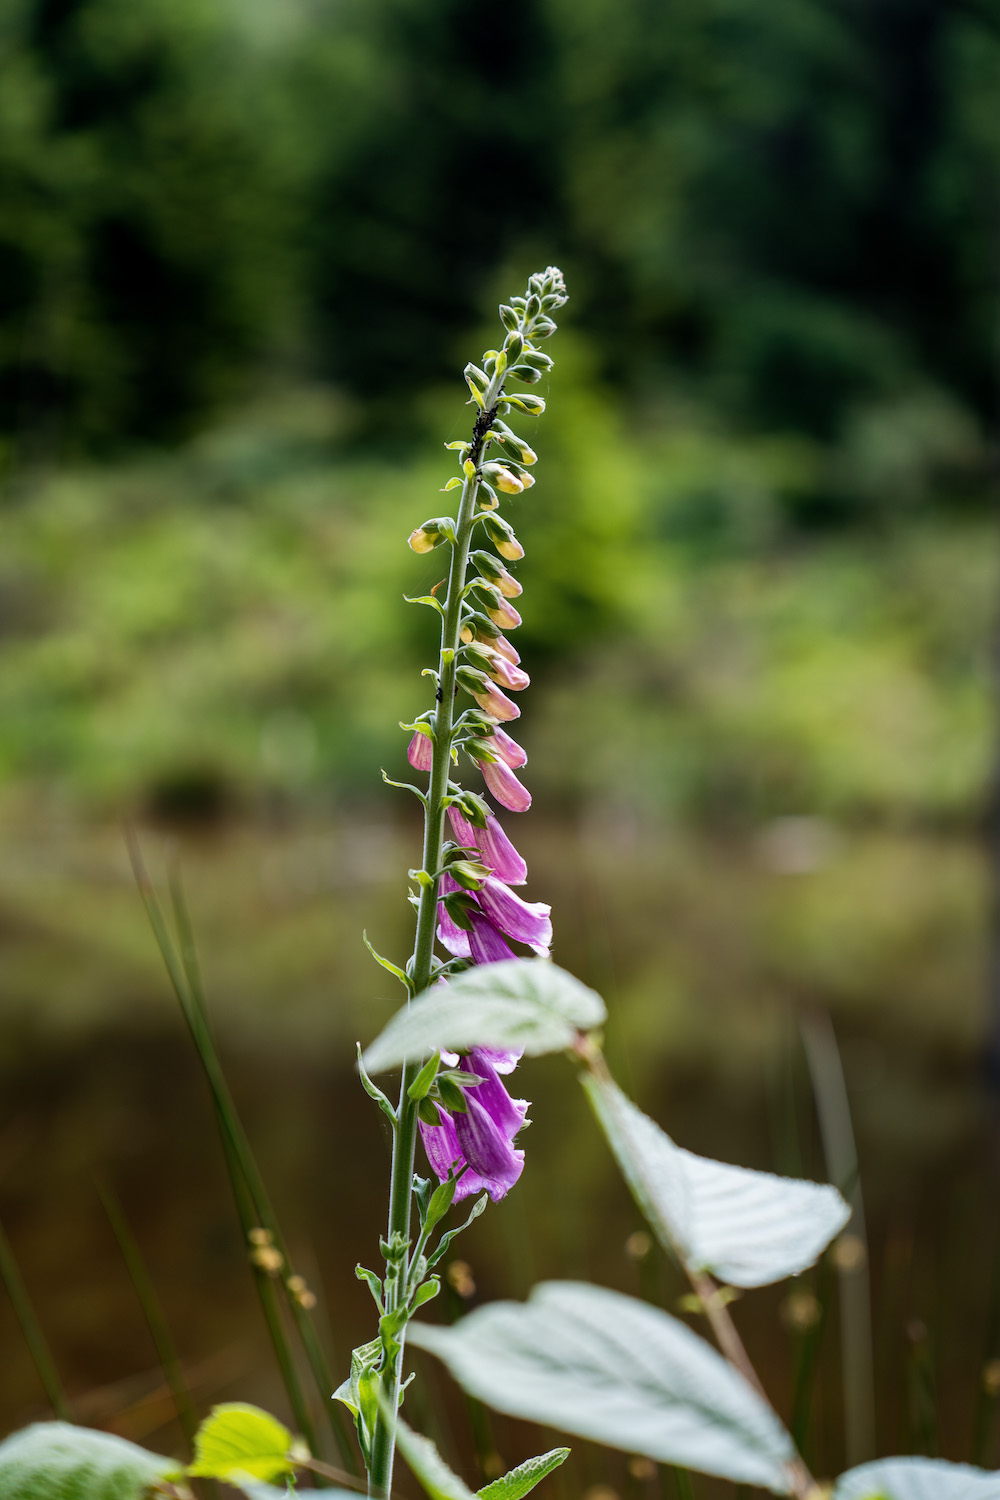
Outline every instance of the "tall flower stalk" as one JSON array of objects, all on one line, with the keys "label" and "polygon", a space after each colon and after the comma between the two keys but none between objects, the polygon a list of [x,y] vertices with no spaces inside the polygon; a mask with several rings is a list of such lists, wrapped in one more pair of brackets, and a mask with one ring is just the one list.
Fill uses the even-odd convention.
[{"label": "tall flower stalk", "polygon": [[[437,611],[442,625],[438,666],[426,671],[436,685],[434,706],[410,726],[409,763],[429,775],[427,790],[413,787],[425,810],[422,865],[411,873],[417,914],[414,950],[401,977],[411,997],[472,963],[515,957],[506,939],[527,944],[535,953],[546,952],[552,935],[546,906],[525,902],[509,888],[525,879],[525,866],[484,798],[453,781],[453,769],[462,748],[480,768],[488,791],[507,810],[522,811],[531,797],[515,773],[527,757],[500,725],[518,718],[520,710],[509,695],[528,685],[516,651],[502,632],[518,627],[521,617],[511,602],[522,590],[506,565],[524,555],[513,529],[498,513],[499,500],[531,488],[536,455],[503,419],[518,413],[540,416],[546,403],[532,394],[511,392],[510,381],[535,385],[553,362],[537,345],[555,331],[554,313],[567,301],[561,271],[551,267],[531,277],[525,295],[499,307],[505,335],[501,348],[485,352],[481,366],[468,364],[464,373],[476,414],[470,439],[446,445],[457,452],[461,470],[444,488],[461,491],[457,515],[429,520],[412,533],[409,546],[421,553],[445,546],[450,552],[446,593],[439,599],[440,586],[419,601]],[[371,1493],[390,1493],[395,1441],[394,1414],[401,1398],[404,1328],[412,1311],[438,1289],[428,1271],[444,1251],[444,1236],[433,1256],[426,1253],[431,1230],[453,1201],[483,1188],[497,1199],[517,1180],[524,1157],[512,1144],[527,1107],[507,1095],[500,1076],[514,1068],[518,1054],[475,1050],[465,1059],[449,1055],[405,1064],[396,1108],[365,1079],[393,1123],[393,1149],[384,1277],[364,1272],[380,1310],[380,1339],[358,1351],[349,1392],[367,1462]],[[435,1193],[413,1173],[418,1125],[440,1185]],[[414,1196],[421,1226],[413,1242]],[[473,701],[463,710],[456,699],[462,691]],[[438,938],[448,957],[434,953]]]}]

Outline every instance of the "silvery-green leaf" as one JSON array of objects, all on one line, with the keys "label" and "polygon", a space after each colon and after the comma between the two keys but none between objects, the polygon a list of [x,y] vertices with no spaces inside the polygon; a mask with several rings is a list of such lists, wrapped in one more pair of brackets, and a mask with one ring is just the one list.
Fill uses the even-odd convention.
[{"label": "silvery-green leaf", "polygon": [[927,1458],[903,1457],[876,1461],[858,1467],[841,1476],[835,1487],[833,1500],[1000,1500],[1000,1475],[962,1464]]},{"label": "silvery-green leaf", "polygon": [[14,1434],[0,1444],[0,1500],[141,1500],[157,1480],[179,1478],[184,1470],[176,1462],[143,1449],[117,1436],[61,1422],[40,1422]]},{"label": "silvery-green leaf", "polygon": [[570,1448],[560,1447],[529,1459],[500,1478],[487,1485],[478,1492],[479,1500],[521,1500],[546,1476],[565,1461],[570,1452]]},{"label": "silvery-green leaf", "polygon": [[692,1269],[710,1271],[722,1281],[741,1287],[759,1286],[796,1274],[810,1266],[847,1222],[851,1210],[834,1187],[751,1170],[703,1158],[677,1146],[664,1131],[637,1108],[613,1082],[586,1075],[583,1081],[598,1119],[641,1209],[657,1231],[673,1245],[681,1259]]},{"label": "silvery-green leaf", "polygon": [[771,1408],[704,1340],[663,1311],[619,1293],[582,1283],[551,1282],[537,1287],[527,1303],[499,1302],[480,1308],[451,1328],[411,1323],[408,1335],[411,1342],[440,1356],[465,1390],[502,1411],[648,1457],[763,1486],[781,1495],[788,1492],[787,1466],[795,1456],[791,1440]]},{"label": "silvery-green leaf", "polygon": [[520,1050],[531,1056],[569,1049],[579,1032],[601,1025],[607,1014],[601,997],[563,970],[545,960],[525,959],[479,965],[418,996],[410,1005],[398,1012],[364,1054],[363,1061],[369,1072],[382,1071],[438,1050],[463,1051],[477,1045]]},{"label": "silvery-green leaf", "polygon": [[476,1500],[476,1496],[448,1466],[431,1440],[413,1431],[401,1418],[397,1418],[396,1431],[397,1447],[423,1488],[432,1500]]}]

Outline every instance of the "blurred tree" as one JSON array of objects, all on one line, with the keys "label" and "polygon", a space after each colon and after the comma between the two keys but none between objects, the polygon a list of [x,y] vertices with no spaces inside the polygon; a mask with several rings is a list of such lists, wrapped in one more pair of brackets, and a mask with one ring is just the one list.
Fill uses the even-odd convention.
[{"label": "blurred tree", "polygon": [[644,389],[677,388],[744,427],[801,431],[827,443],[865,412],[904,397],[985,416],[992,410],[1000,19],[987,0],[778,0],[765,8],[740,0],[524,0],[514,13],[447,0],[17,0],[4,6],[0,90],[0,386],[7,430],[53,432],[83,443],[170,434],[267,363],[333,378],[363,397],[376,425],[418,379],[446,372],[485,302],[539,256],[561,260],[572,278],[577,318],[597,348],[599,373]]}]

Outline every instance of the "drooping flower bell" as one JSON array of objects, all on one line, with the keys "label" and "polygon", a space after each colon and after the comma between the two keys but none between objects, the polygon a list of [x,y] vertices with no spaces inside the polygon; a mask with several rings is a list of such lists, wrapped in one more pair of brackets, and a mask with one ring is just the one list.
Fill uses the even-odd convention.
[{"label": "drooping flower bell", "polygon": [[438,1177],[444,1181],[453,1169],[458,1177],[455,1202],[486,1189],[493,1201],[499,1201],[517,1181],[523,1169],[524,1151],[514,1147],[513,1139],[525,1123],[527,1102],[510,1098],[499,1074],[513,1071],[521,1052],[504,1052],[483,1048],[474,1048],[460,1060],[463,1071],[479,1077],[479,1084],[461,1086],[466,1111],[449,1111],[438,1105],[439,1125],[433,1126],[420,1119],[419,1128],[427,1158]]}]

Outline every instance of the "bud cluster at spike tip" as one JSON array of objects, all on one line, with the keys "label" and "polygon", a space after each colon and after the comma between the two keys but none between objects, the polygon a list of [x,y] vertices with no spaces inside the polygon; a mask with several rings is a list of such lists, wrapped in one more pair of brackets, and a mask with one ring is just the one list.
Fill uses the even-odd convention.
[{"label": "bud cluster at spike tip", "polygon": [[[475,486],[475,521],[496,553],[474,549],[470,558],[479,575],[463,590],[455,682],[479,707],[460,716],[450,743],[437,746],[432,736],[417,729],[407,750],[409,762],[417,770],[431,772],[435,751],[445,754],[464,746],[496,802],[509,811],[527,811],[532,797],[516,774],[528,760],[522,748],[500,725],[519,717],[520,709],[506,694],[524,689],[530,683],[517,652],[500,631],[517,629],[522,617],[509,601],[523,591],[505,564],[520,561],[525,552],[508,521],[496,513],[502,497],[521,496],[534,485],[535,450],[500,418],[510,413],[542,414],[544,400],[507,391],[507,378],[534,385],[553,363],[536,345],[556,330],[552,316],[567,300],[561,271],[552,266],[530,278],[526,294],[499,308],[506,335],[501,349],[485,351],[480,365],[469,363],[464,371],[470,402],[479,409],[472,443],[452,442],[461,471],[444,488]],[[547,957],[553,939],[549,905],[527,902],[511,888],[526,882],[526,864],[483,799],[464,795],[447,807],[451,829],[461,858],[439,877],[437,938],[451,956],[475,965],[517,958],[510,941]],[[485,1189],[494,1200],[501,1199],[521,1174],[524,1153],[512,1144],[525,1119],[526,1103],[510,1099],[499,1074],[512,1072],[520,1053],[494,1054],[476,1047],[461,1062],[462,1071],[477,1076],[478,1083],[461,1085],[466,1110],[446,1109],[439,1100],[421,1113],[419,1128],[429,1162],[440,1180],[457,1173],[456,1201]],[[414,552],[428,552],[445,540],[455,546],[456,523],[438,519],[418,527],[409,540]],[[437,1110],[437,1125],[425,1117]]]}]

